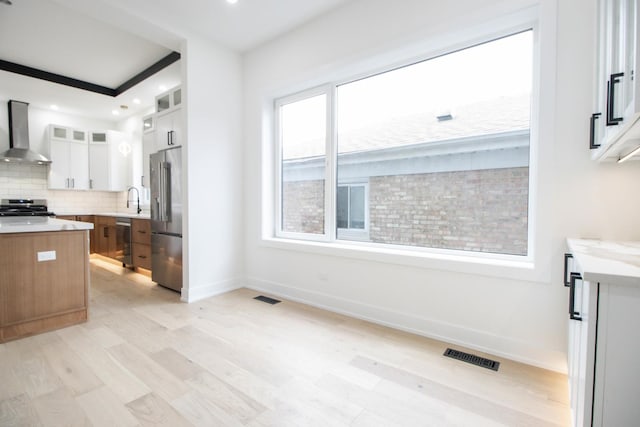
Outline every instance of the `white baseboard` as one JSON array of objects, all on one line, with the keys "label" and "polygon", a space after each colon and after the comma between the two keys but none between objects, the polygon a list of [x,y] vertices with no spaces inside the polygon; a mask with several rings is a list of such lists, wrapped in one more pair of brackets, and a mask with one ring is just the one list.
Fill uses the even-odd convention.
[{"label": "white baseboard", "polygon": [[246,282],[246,287],[258,291],[267,293],[279,297],[385,326],[419,335],[531,365],[566,374],[566,357],[564,353],[536,348],[525,342],[480,331],[424,317],[399,312],[380,307],[317,292],[250,277]]},{"label": "white baseboard", "polygon": [[244,287],[244,281],[237,278],[233,278],[202,286],[195,287],[191,287],[187,289],[183,288],[181,299],[184,302],[190,303],[238,289]]}]

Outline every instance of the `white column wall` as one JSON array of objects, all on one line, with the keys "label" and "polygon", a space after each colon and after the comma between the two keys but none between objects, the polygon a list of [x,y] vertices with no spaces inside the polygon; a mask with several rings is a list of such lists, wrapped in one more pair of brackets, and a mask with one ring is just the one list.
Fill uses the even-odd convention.
[{"label": "white column wall", "polygon": [[184,285],[182,299],[189,302],[224,292],[241,286],[243,246],[242,171],[241,107],[242,103],[242,71],[240,55],[217,47],[210,42],[191,34],[182,45],[183,78],[183,112],[185,142],[183,149],[184,187],[183,204],[185,208],[183,230]]}]

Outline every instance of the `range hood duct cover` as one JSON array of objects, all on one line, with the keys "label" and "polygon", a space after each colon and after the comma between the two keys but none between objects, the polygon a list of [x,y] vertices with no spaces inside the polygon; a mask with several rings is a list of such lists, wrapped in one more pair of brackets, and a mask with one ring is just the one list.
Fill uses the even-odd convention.
[{"label": "range hood duct cover", "polygon": [[12,100],[8,102],[10,149],[0,155],[0,160],[8,162],[17,162],[42,165],[51,163],[51,160],[44,156],[31,150],[29,143],[28,118],[28,103]]}]

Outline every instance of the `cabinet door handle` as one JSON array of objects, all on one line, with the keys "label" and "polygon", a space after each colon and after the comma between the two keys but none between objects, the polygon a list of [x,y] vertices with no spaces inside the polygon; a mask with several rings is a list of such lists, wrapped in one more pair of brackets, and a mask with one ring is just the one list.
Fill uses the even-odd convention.
[{"label": "cabinet door handle", "polygon": [[106,238],[110,237],[109,236],[108,231],[108,227],[104,227],[103,230],[103,236]]},{"label": "cabinet door handle", "polygon": [[140,230],[138,230],[138,233],[146,234],[146,231]]},{"label": "cabinet door handle", "polygon": [[171,131],[168,131],[167,134],[167,145],[172,145],[171,140]]},{"label": "cabinet door handle", "polygon": [[569,311],[570,319],[580,321],[582,321],[582,316],[581,318],[580,313],[575,311],[575,284],[576,280],[582,280],[581,274],[577,273],[571,273],[570,280],[570,284],[569,307]]},{"label": "cabinet door handle", "polygon": [[596,120],[600,119],[601,113],[595,113],[591,115],[590,122],[590,143],[589,148],[591,149],[595,149],[600,147],[600,144],[596,144],[595,141],[595,130]]},{"label": "cabinet door handle", "polygon": [[573,255],[569,253],[565,253],[564,256],[564,267],[563,282],[565,287],[569,287],[570,286],[570,282],[568,278],[568,260],[573,257]]},{"label": "cabinet door handle", "polygon": [[147,257],[142,255],[138,255],[138,257],[142,259],[146,259]]},{"label": "cabinet door handle", "polygon": [[71,180],[71,188],[75,188],[75,180],[73,177]]},{"label": "cabinet door handle", "polygon": [[619,79],[624,76],[624,73],[614,73],[616,74],[611,74],[610,79],[607,85],[607,126],[612,126],[616,125],[623,120],[623,117],[614,117],[615,101],[615,86],[622,81]]},{"label": "cabinet door handle", "polygon": [[93,189],[93,181],[91,178],[89,181],[89,188],[92,189]]},{"label": "cabinet door handle", "polygon": [[66,188],[70,188],[70,180],[68,177],[66,180],[65,186]]}]

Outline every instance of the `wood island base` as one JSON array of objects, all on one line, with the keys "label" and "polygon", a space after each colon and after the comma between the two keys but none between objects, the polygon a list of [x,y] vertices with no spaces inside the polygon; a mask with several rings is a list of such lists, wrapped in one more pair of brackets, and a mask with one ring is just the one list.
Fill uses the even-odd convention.
[{"label": "wood island base", "polygon": [[10,233],[0,233],[0,343],[87,321],[89,271],[89,249],[88,232],[84,230],[65,231]]}]

